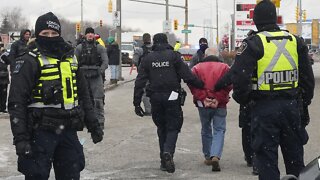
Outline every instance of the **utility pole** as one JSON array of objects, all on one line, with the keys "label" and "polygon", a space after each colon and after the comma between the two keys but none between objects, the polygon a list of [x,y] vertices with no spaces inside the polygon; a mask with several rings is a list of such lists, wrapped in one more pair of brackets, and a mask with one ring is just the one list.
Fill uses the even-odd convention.
[{"label": "utility pole", "polygon": [[122,22],[121,5],[121,0],[117,0],[116,7],[116,11],[119,12],[120,19],[119,26],[116,27],[117,36],[116,37],[119,47],[120,51],[118,52],[120,53],[119,58],[120,56],[119,61],[119,76],[118,78],[120,81],[125,79],[122,76],[122,62],[121,45],[121,26]]},{"label": "utility pole", "polygon": [[[165,7],[166,5],[166,22],[169,22],[169,4],[168,0],[164,0],[166,1]],[[167,37],[169,37],[169,32],[166,32]]]},{"label": "utility pole", "polygon": [[[187,30],[188,30],[188,0],[185,0],[185,20],[184,29]],[[185,33],[185,45],[188,45],[188,33]]]},{"label": "utility pole", "polygon": [[80,28],[80,34],[81,34],[83,27],[83,0],[81,0],[81,15]]},{"label": "utility pole", "polygon": [[300,36],[302,36],[302,4],[301,0],[297,0],[297,5],[299,12],[299,16],[297,26],[298,26],[297,29],[297,34]]},{"label": "utility pole", "polygon": [[219,47],[218,48],[219,43],[219,23],[217,22],[219,22],[218,7],[218,0],[216,0],[216,22],[217,32],[216,37],[217,35],[216,40],[218,49]]},{"label": "utility pole", "polygon": [[[185,14],[186,12],[185,17],[186,15],[185,20],[185,26],[188,26],[188,0],[185,0],[185,6],[182,6],[169,4],[169,0],[165,0],[165,3],[150,2],[142,0],[127,0],[130,1],[143,3],[152,4],[166,6],[166,21],[169,21],[169,6],[179,8],[185,9]],[[188,41],[188,36],[186,33],[185,38],[186,38],[185,41],[187,45]],[[188,29],[188,27],[184,27],[184,29]],[[167,31],[167,37],[169,33]]]}]

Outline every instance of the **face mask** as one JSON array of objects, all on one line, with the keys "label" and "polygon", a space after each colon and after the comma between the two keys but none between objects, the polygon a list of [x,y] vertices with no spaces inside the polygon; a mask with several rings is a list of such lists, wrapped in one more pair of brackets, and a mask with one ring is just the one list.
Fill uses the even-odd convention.
[{"label": "face mask", "polygon": [[41,49],[42,49],[50,54],[55,55],[53,56],[61,57],[65,52],[65,44],[63,38],[59,36],[55,37],[50,37],[41,36],[37,37],[36,41],[39,45]]},{"label": "face mask", "polygon": [[205,51],[208,47],[208,45],[206,44],[200,44],[200,49],[204,54]]}]

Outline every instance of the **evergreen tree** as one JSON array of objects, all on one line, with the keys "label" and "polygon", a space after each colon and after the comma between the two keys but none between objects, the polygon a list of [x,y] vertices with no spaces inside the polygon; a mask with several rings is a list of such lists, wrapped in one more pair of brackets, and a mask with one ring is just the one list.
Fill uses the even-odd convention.
[{"label": "evergreen tree", "polygon": [[8,17],[6,16],[5,15],[2,21],[1,27],[0,28],[0,32],[4,34],[7,34],[11,29],[12,31],[12,26],[8,20]]}]

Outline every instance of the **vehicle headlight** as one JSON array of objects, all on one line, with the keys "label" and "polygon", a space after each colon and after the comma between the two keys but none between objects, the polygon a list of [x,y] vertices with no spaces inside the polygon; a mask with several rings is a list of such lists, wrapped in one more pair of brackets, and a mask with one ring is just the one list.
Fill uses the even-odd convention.
[{"label": "vehicle headlight", "polygon": [[129,58],[132,59],[133,58],[133,54],[129,54]]}]

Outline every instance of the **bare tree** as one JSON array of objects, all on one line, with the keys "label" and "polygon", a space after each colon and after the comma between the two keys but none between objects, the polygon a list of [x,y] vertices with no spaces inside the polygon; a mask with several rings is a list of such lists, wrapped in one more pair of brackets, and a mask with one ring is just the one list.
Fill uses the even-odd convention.
[{"label": "bare tree", "polygon": [[19,31],[23,29],[29,28],[29,23],[27,18],[23,15],[22,14],[22,9],[19,7],[12,7],[14,8],[4,9],[3,8],[1,15],[1,19],[4,19],[4,17],[7,17],[8,23],[9,23],[11,28],[10,30]]}]

